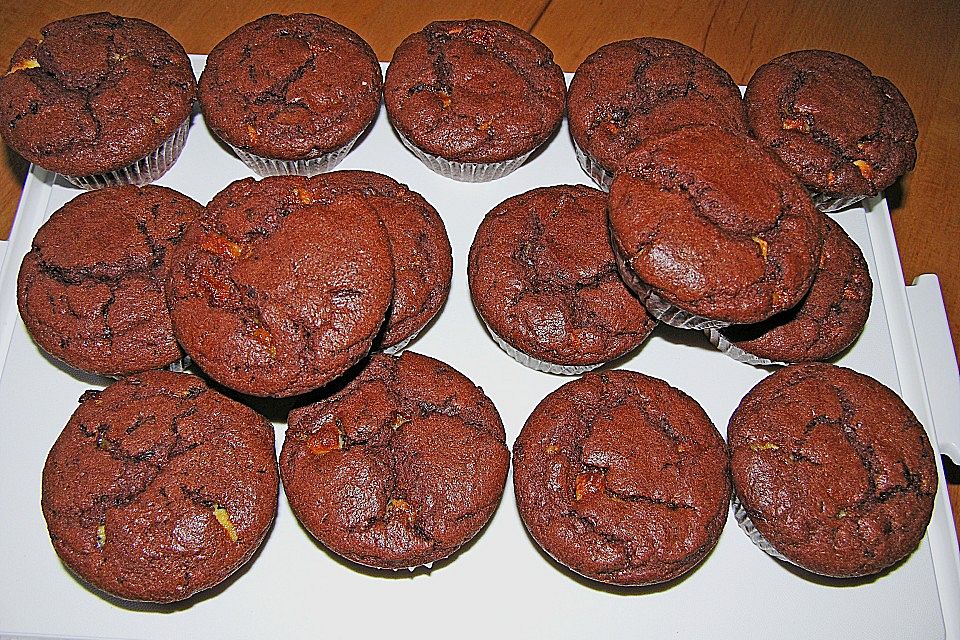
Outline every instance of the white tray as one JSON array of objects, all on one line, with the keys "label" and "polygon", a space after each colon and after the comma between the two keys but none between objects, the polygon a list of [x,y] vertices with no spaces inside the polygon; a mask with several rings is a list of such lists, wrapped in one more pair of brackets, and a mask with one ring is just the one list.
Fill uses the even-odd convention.
[{"label": "white tray", "polygon": [[[16,311],[15,282],[19,265],[39,224],[79,191],[35,166],[29,173],[0,275],[0,470],[0,637],[53,636],[113,638],[176,638],[414,637],[421,638],[474,637],[638,637],[729,638],[745,633],[759,637],[828,638],[960,638],[960,560],[942,473],[932,524],[919,549],[895,569],[872,579],[848,582],[816,578],[774,560],[752,545],[730,517],[716,550],[691,574],[663,586],[639,589],[607,588],[574,576],[540,553],[518,520],[511,483],[491,524],[462,552],[428,570],[390,574],[363,570],[335,558],[314,542],[297,523],[281,494],[277,522],[254,561],[223,585],[182,604],[169,607],[124,604],[93,593],[65,570],[51,547],[39,507],[41,470],[47,452],[87,388],[105,386],[106,380],[74,371],[43,356],[27,335]],[[457,184],[431,173],[400,144],[382,111],[375,125],[341,165],[384,172],[424,195],[444,217],[454,250],[454,280],[450,298],[440,317],[410,348],[449,362],[485,389],[502,413],[510,445],[538,400],[571,378],[535,372],[515,363],[491,341],[472,309],[465,278],[467,251],[483,214],[504,199],[540,185],[589,182],[578,165],[566,128],[515,174],[488,184]],[[958,459],[960,384],[936,278],[926,275],[913,288],[904,286],[886,202],[876,199],[861,207],[834,216],[863,249],[876,284],[870,318],[863,336],[838,363],[869,374],[902,393],[940,448]],[[614,364],[663,378],[698,399],[722,432],[741,397],[768,372],[718,354],[702,334],[660,327],[640,351]],[[204,203],[231,181],[251,174],[240,161],[212,138],[199,116],[195,120],[182,158],[159,183],[178,189]],[[277,424],[278,448],[285,426]]]}]

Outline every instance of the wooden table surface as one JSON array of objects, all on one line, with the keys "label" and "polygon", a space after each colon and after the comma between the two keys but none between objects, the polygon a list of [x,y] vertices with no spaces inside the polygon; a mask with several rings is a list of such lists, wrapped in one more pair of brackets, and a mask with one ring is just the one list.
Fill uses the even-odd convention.
[{"label": "wooden table surface", "polygon": [[[371,44],[381,60],[389,60],[400,40],[432,20],[466,18],[501,19],[528,30],[550,47],[563,70],[572,72],[585,57],[607,42],[648,35],[676,39],[700,50],[728,71],[739,84],[745,84],[758,66],[784,52],[809,48],[837,51],[861,60],[875,73],[891,79],[912,105],[920,130],[917,167],[887,192],[906,283],[927,272],[939,275],[955,349],[960,345],[960,209],[951,193],[960,174],[960,3],[955,0],[844,0],[690,0],[640,3],[620,0],[500,0],[419,1],[331,0],[326,2],[211,0],[189,3],[154,0],[99,1],[49,0],[8,3],[0,16],[0,58],[6,59],[26,37],[39,36],[40,27],[60,17],[98,11],[143,18],[165,28],[191,53],[208,53],[217,42],[241,25],[266,13],[315,12],[329,17],[355,30]],[[28,164],[5,146],[0,168],[0,238],[8,237]],[[955,521],[960,522],[960,487],[950,484]]]}]

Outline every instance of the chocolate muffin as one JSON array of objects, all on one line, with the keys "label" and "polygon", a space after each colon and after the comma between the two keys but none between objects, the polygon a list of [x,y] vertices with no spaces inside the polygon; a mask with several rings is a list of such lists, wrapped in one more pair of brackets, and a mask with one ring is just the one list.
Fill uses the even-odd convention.
[{"label": "chocolate muffin", "polygon": [[158,178],[173,164],[184,144],[196,93],[196,83],[189,58],[180,44],[161,28],[139,19],[97,13],[72,17],[50,23],[41,30],[41,40],[29,38],[15,51],[6,75],[0,77],[0,132],[8,145],[32,163],[61,174],[75,184],[89,188],[122,183],[144,184]]},{"label": "chocolate muffin", "polygon": [[696,401],[661,380],[630,371],[618,370],[588,374],[559,388],[540,402],[525,424],[513,448],[514,485],[519,513],[532,537],[553,558],[580,574],[608,584],[647,585],[674,579],[692,569],[713,549],[725,524],[730,497],[727,451],[722,437]]},{"label": "chocolate muffin", "polygon": [[366,355],[379,332],[393,296],[393,264],[388,236],[376,211],[353,192],[322,202],[314,201],[306,187],[309,179],[299,176],[279,176],[256,181],[250,178],[234,182],[212,198],[200,223],[189,229],[175,254],[167,291],[174,333],[184,349],[204,371],[223,385],[249,395],[283,397],[311,391],[336,378]]},{"label": "chocolate muffin", "polygon": [[709,58],[692,48],[672,40],[646,37],[615,42],[605,45],[586,58],[578,68],[570,85],[567,102],[570,130],[581,166],[603,189],[607,190],[624,157],[650,136],[671,131],[682,126],[698,124],[719,126],[740,134],[748,131],[740,92],[730,75]]},{"label": "chocolate muffin", "polygon": [[412,568],[446,558],[476,535],[493,514],[502,497],[509,461],[504,429],[495,406],[476,385],[444,363],[406,350],[401,356],[374,355],[356,379],[329,399],[291,412],[280,461],[284,490],[294,513],[311,534],[333,552],[359,564],[380,568]]},{"label": "chocolate muffin", "polygon": [[195,376],[154,370],[119,381],[102,391],[88,391],[49,453],[43,471],[41,505],[54,548],[64,563],[81,578],[105,592],[125,599],[160,602],[180,601],[219,583],[248,561],[263,541],[275,517],[279,484],[272,426],[252,410],[213,391]]},{"label": "chocolate muffin", "polygon": [[762,381],[745,396],[730,420],[728,431],[733,482],[736,493],[754,527],[776,551],[791,562],[817,574],[840,577],[875,574],[905,557],[919,544],[931,516],[938,479],[934,454],[923,426],[895,393],[872,378],[847,369],[823,363],[805,363],[786,367]]},{"label": "chocolate muffin", "polygon": [[297,13],[290,15],[269,14],[242,26],[224,39],[209,54],[199,85],[200,102],[206,122],[215,133],[233,147],[244,162],[261,175],[297,174],[312,175],[333,168],[349,151],[359,136],[372,122],[378,113],[382,92],[382,72],[375,53],[363,39],[351,30],[325,17],[312,14]]},{"label": "chocolate muffin", "polygon": [[733,323],[746,324],[759,322],[796,305],[809,290],[820,254],[822,217],[798,182],[755,141],[713,126],[690,126],[649,138],[627,157],[611,186],[609,205],[611,240],[623,278],[638,294],[654,317],[675,326],[704,329]]},{"label": "chocolate muffin", "polygon": [[407,37],[397,48],[387,72],[384,90],[385,104],[391,122],[408,148],[432,170],[455,180],[478,182],[499,178],[513,171],[559,127],[563,116],[566,87],[562,70],[554,62],[551,50],[529,33],[505,22],[477,20],[431,22],[422,30]]},{"label": "chocolate muffin", "polygon": [[489,212],[479,226],[469,253],[468,275],[473,304],[498,344],[520,362],[537,370],[569,374],[580,373],[616,358],[640,346],[656,324],[620,278],[609,243],[606,225],[606,193],[584,186],[562,185],[535,189],[506,200]]},{"label": "chocolate muffin", "polygon": [[824,241],[817,270],[809,292],[797,306],[756,325],[732,325],[720,330],[710,329],[708,333],[712,342],[735,359],[754,364],[770,364],[776,362],[797,362],[829,359],[843,351],[860,335],[868,318],[872,297],[872,281],[867,264],[860,249],[838,224],[824,216]]},{"label": "chocolate muffin", "polygon": [[443,221],[435,209],[420,195],[385,175],[367,171],[336,171],[312,179],[306,187],[314,199],[319,201],[341,198],[350,193],[356,193],[379,214],[386,228],[393,258],[395,287],[392,302],[382,334],[375,347],[392,353],[401,349],[424,328],[429,321],[440,311],[449,294],[452,276],[452,251]]},{"label": "chocolate muffin", "polygon": [[785,54],[760,67],[749,81],[745,97],[751,133],[785,163],[814,194],[815,203],[824,211],[838,210],[885,189],[913,167],[916,159],[917,124],[907,101],[888,79],[876,76],[862,63],[842,54],[816,50],[807,50]]},{"label": "chocolate muffin", "polygon": [[164,186],[113,186],[79,195],[59,209],[39,229],[19,271],[17,298],[20,314],[29,333],[42,349],[75,368],[102,375],[117,376],[168,366],[183,355],[174,337],[165,298],[165,282],[172,252],[183,236],[186,228],[200,217],[203,207],[186,196]]}]

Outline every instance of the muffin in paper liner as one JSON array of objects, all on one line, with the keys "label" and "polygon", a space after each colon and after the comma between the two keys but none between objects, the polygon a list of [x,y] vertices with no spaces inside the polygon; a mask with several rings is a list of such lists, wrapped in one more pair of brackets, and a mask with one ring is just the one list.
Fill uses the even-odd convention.
[{"label": "muffin in paper liner", "polygon": [[728,326],[730,323],[725,321],[712,319],[690,313],[679,308],[664,300],[654,292],[651,287],[639,279],[626,265],[618,250],[613,250],[621,277],[630,289],[634,291],[649,313],[657,320],[678,328],[704,330]]},{"label": "muffin in paper liner", "polygon": [[544,361],[533,357],[517,349],[508,343],[493,331],[489,325],[484,322],[484,326],[492,338],[501,349],[522,365],[537,371],[560,375],[578,375],[602,366],[604,362],[584,365],[565,365]]},{"label": "muffin in paper liner", "polygon": [[403,143],[423,164],[436,173],[444,177],[461,182],[479,183],[492,181],[506,176],[522,166],[535,149],[515,158],[501,162],[493,163],[475,163],[451,161],[441,157],[427,153],[419,148],[397,130],[398,135]]},{"label": "muffin in paper liner", "polygon": [[154,182],[167,172],[177,159],[182,151],[186,141],[191,121],[189,116],[162,145],[154,151],[143,158],[125,167],[108,172],[83,176],[62,176],[69,182],[75,186],[90,190],[111,186],[123,185],[127,184],[141,186]]},{"label": "muffin in paper liner", "polygon": [[297,175],[309,177],[330,171],[336,167],[352,149],[362,132],[346,143],[346,144],[332,151],[320,155],[314,158],[294,160],[285,160],[273,159],[251,153],[229,143],[231,147],[237,155],[244,163],[261,177],[288,175]]},{"label": "muffin in paper liner", "polygon": [[711,343],[721,352],[737,361],[757,366],[784,365],[786,363],[757,356],[746,351],[731,342],[716,328],[709,328],[704,331]]},{"label": "muffin in paper liner", "polygon": [[614,174],[603,167],[590,155],[583,150],[571,136],[577,159],[584,172],[605,192],[609,192],[610,186],[614,178]]},{"label": "muffin in paper liner", "polygon": [[757,529],[749,517],[746,510],[739,500],[738,496],[734,492],[731,503],[731,507],[735,518],[739,526],[747,535],[754,544],[769,555],[780,560],[794,564],[770,544]]}]

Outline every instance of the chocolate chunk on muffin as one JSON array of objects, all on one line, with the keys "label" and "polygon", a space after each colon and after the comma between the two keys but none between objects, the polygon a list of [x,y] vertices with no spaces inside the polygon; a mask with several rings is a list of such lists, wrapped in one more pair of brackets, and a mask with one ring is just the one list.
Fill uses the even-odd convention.
[{"label": "chocolate chunk on muffin", "polygon": [[334,168],[378,114],[382,92],[382,72],[375,53],[363,39],[351,30],[325,17],[312,14],[297,13],[290,15],[269,14],[242,26],[224,39],[210,53],[199,82],[200,101],[206,122],[217,135],[231,145],[248,165],[261,175],[297,174],[311,175]]},{"label": "chocolate chunk on muffin", "polygon": [[431,169],[452,179],[477,182],[499,178],[514,170],[559,127],[563,116],[566,87],[562,71],[554,62],[552,52],[539,40],[515,26],[499,21],[462,20],[434,22],[406,38],[397,49],[387,73],[384,89],[385,103],[390,120],[407,146]]},{"label": "chocolate chunk on muffin", "polygon": [[407,351],[398,356],[374,355],[356,379],[327,400],[291,412],[280,461],[284,489],[294,513],[311,534],[333,552],[359,564],[380,568],[412,568],[446,558],[476,535],[493,514],[501,499],[509,463],[504,430],[497,410],[481,389],[447,364]]},{"label": "chocolate chunk on muffin", "polygon": [[917,548],[931,517],[938,480],[934,453],[925,431],[912,412],[894,392],[872,378],[844,368],[822,363],[791,364],[760,382],[744,398],[730,420],[728,431],[734,489],[753,526],[778,553],[800,567],[826,576],[849,577],[874,574],[898,562]]},{"label": "chocolate chunk on muffin", "polygon": [[624,157],[651,135],[667,132],[682,126],[698,124],[719,126],[738,133],[747,133],[746,117],[739,89],[728,73],[707,57],[691,47],[672,40],[647,37],[615,42],[603,46],[584,60],[578,68],[571,82],[567,100],[571,135],[582,167],[603,189],[607,190]]},{"label": "chocolate chunk on muffin", "polygon": [[708,329],[712,343],[736,359],[755,364],[769,364],[775,362],[798,362],[830,359],[841,352],[853,343],[862,331],[868,318],[872,297],[872,281],[867,264],[859,247],[836,222],[824,216],[824,241],[817,270],[809,292],[797,306],[756,325],[732,325],[720,330]]},{"label": "chocolate chunk on muffin", "polygon": [[535,189],[506,200],[489,212],[479,226],[469,253],[468,268],[469,285],[474,306],[500,345],[525,365],[539,370],[568,374],[581,373],[625,354],[642,344],[656,323],[621,279],[609,244],[606,221],[606,193],[584,186],[562,185]]},{"label": "chocolate chunk on muffin", "polygon": [[513,447],[514,485],[519,513],[532,537],[550,556],[580,574],[608,584],[647,585],[674,579],[695,567],[714,547],[725,523],[731,492],[726,448],[723,439],[697,401],[661,380],[630,371],[618,370],[599,373],[589,373],[549,394],[530,415]]},{"label": "chocolate chunk on muffin", "polygon": [[254,411],[213,391],[195,376],[154,370],[119,381],[102,391],[88,391],[49,452],[43,472],[41,505],[54,548],[64,563],[82,579],[110,594],[129,600],[168,602],[183,600],[221,582],[250,559],[265,537],[275,517],[279,484],[272,426]]},{"label": "chocolate chunk on muffin", "polygon": [[907,101],[888,79],[876,76],[862,63],[842,54],[816,50],[807,50],[785,54],[760,67],[749,81],[745,97],[751,133],[785,163],[813,193],[818,206],[825,211],[837,210],[884,190],[913,167],[916,159],[917,124]]},{"label": "chocolate chunk on muffin", "polygon": [[0,77],[0,131],[8,145],[31,162],[61,174],[80,186],[93,187],[123,183],[143,184],[159,178],[173,162],[183,146],[196,94],[196,83],[190,61],[180,44],[162,29],[142,20],[98,13],[65,18],[43,27],[41,40],[28,39],[15,51],[6,75]]},{"label": "chocolate chunk on muffin", "polygon": [[437,211],[420,195],[385,175],[367,171],[337,171],[319,176],[309,181],[306,187],[311,197],[319,201],[339,198],[349,193],[359,194],[379,215],[386,229],[393,257],[395,288],[387,320],[375,347],[391,352],[402,348],[423,329],[441,309],[449,294],[452,276],[452,251],[443,221]]},{"label": "chocolate chunk on muffin", "polygon": [[389,239],[377,212],[355,193],[316,203],[306,188],[309,179],[299,176],[278,176],[256,181],[249,178],[232,183],[210,200],[200,224],[190,227],[175,255],[167,290],[174,333],[188,355],[210,376],[227,387],[254,396],[285,397],[317,389],[339,376],[368,353],[383,323],[393,295],[393,267]]},{"label": "chocolate chunk on muffin", "polygon": [[101,375],[118,376],[168,366],[183,355],[174,337],[165,298],[166,272],[171,263],[171,253],[183,237],[186,227],[198,220],[204,208],[186,196],[166,187],[124,185],[83,193],[59,208],[38,231],[19,271],[17,298],[20,314],[32,338],[46,352],[76,368]]},{"label": "chocolate chunk on muffin", "polygon": [[610,189],[609,214],[612,246],[624,278],[656,318],[675,326],[704,329],[734,323],[743,324],[756,323],[795,306],[809,290],[820,254],[822,218],[799,183],[754,140],[713,126],[690,126],[648,139],[626,158]]}]

